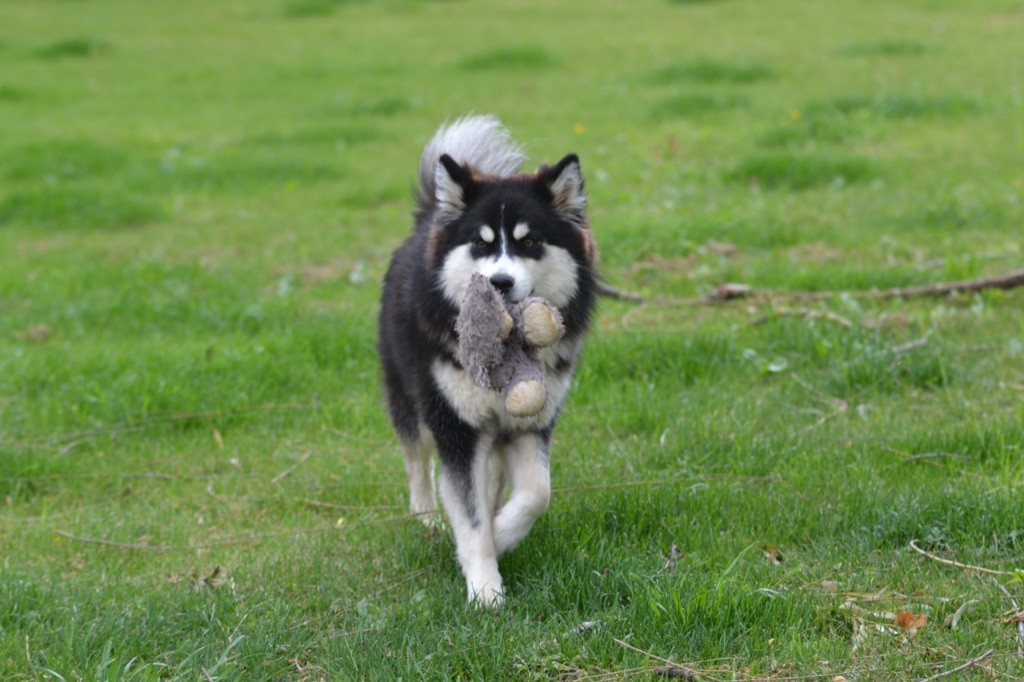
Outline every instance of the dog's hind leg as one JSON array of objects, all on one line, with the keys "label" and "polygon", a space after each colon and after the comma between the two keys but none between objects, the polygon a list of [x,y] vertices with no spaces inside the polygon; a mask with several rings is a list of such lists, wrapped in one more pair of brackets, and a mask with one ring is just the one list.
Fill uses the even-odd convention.
[{"label": "dog's hind leg", "polygon": [[[493,479],[490,468],[500,465],[493,456],[494,438],[483,433],[474,437],[469,431],[461,438],[450,438],[438,443],[441,459],[441,496],[455,539],[458,557],[466,582],[469,601],[486,606],[499,606],[503,601],[503,582],[498,569],[492,529]],[[462,441],[461,446],[453,448],[457,443],[452,441]]]},{"label": "dog's hind leg", "polygon": [[549,448],[549,437],[543,433],[525,433],[514,437],[505,450],[505,466],[512,491],[508,500],[495,517],[493,522],[495,550],[498,558],[511,550],[525,538],[537,518],[546,510],[550,500]]},{"label": "dog's hind leg", "polygon": [[421,426],[417,438],[403,438],[402,441],[405,452],[405,464],[408,478],[410,501],[410,511],[428,526],[435,526],[439,520],[435,493],[433,451],[434,443],[430,432]]}]

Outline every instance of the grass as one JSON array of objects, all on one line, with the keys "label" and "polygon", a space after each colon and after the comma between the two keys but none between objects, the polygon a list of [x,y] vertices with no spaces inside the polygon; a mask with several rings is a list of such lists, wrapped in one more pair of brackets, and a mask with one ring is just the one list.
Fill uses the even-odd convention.
[{"label": "grass", "polygon": [[652,83],[667,85],[682,82],[748,84],[770,79],[774,75],[771,69],[764,65],[745,62],[736,63],[704,60],[687,63],[677,64],[654,71],[651,78]]},{"label": "grass", "polygon": [[[1020,267],[1024,196],[1014,3],[878,2],[843,5],[787,0],[597,2],[491,3],[485,18],[464,2],[272,0],[237,3],[7,2],[0,35],[0,438],[0,676],[4,679],[657,679],[658,656],[688,665],[704,679],[921,679],[994,649],[962,679],[1018,679],[1024,672],[1006,598],[989,577],[924,558],[909,548],[911,539],[936,556],[1006,572],[998,578],[1021,603],[1024,308],[1021,291],[885,302],[858,294],[866,290],[992,275]],[[376,301],[389,254],[408,231],[417,156],[438,123],[470,111],[498,113],[539,163],[576,151],[582,159],[606,279],[651,297],[646,305],[604,301],[554,444],[552,506],[523,545],[501,562],[510,595],[499,613],[468,608],[449,537],[407,518],[402,457],[382,410],[375,346]],[[785,292],[834,292],[812,302],[749,302],[711,307],[675,305],[730,281]],[[920,630],[900,629],[886,613],[926,615]]]}]

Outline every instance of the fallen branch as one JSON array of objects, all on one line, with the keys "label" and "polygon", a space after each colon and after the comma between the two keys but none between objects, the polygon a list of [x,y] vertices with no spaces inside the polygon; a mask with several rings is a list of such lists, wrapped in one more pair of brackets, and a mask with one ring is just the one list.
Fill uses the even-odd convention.
[{"label": "fallen branch", "polygon": [[598,295],[613,299],[641,303],[645,301],[641,295],[619,289],[603,281],[598,281],[597,288]]},{"label": "fallen branch", "polygon": [[295,464],[276,475],[271,481],[273,484],[277,484],[282,480],[291,474],[310,458],[312,452],[307,451]]},{"label": "fallen branch", "polygon": [[1002,276],[959,281],[955,282],[891,289],[876,293],[875,297],[884,299],[929,296],[939,296],[963,292],[974,292],[989,289],[999,289],[1004,290],[1024,286],[1024,270],[1018,270]]},{"label": "fallen branch", "polygon": [[918,541],[915,539],[910,541],[910,547],[917,552],[930,559],[943,564],[967,570],[993,575],[1015,575],[1015,573],[966,564],[951,560],[942,558],[923,549],[916,545]]},{"label": "fallen branch", "polygon": [[969,660],[955,668],[941,672],[937,674],[921,680],[920,682],[931,682],[963,671],[986,660],[993,654],[994,649],[990,649],[977,657]]},{"label": "fallen branch", "polygon": [[654,659],[663,663],[667,664],[668,668],[658,668],[657,672],[662,675],[691,680],[695,678],[696,673],[692,670],[672,661],[668,659],[662,658],[651,653],[630,645],[623,641],[613,637],[613,641],[621,646]]},{"label": "fallen branch", "polygon": [[838,324],[848,329],[852,329],[855,325],[848,319],[832,312],[807,308],[790,308],[783,306],[775,307],[775,308],[768,313],[757,318],[750,323],[753,325],[764,323],[770,319],[785,316],[795,316],[802,317],[806,319],[820,319]]},{"label": "fallen branch", "polygon": [[257,541],[262,538],[235,539],[212,543],[182,546],[160,545],[151,545],[140,543],[123,543],[106,539],[77,536],[62,530],[55,530],[55,534],[66,539],[76,542],[110,547],[126,551],[161,552],[185,551],[240,544]]},{"label": "fallen branch", "polygon": [[400,505],[360,505],[331,503],[308,499],[304,499],[300,502],[310,507],[318,509],[354,511],[377,511],[384,510],[393,511],[403,507]]},{"label": "fallen branch", "polygon": [[652,479],[605,484],[586,485],[552,489],[552,494],[563,494],[635,487],[648,487],[670,485],[694,485],[707,484],[711,482],[742,483],[766,483],[779,482],[779,478],[775,476],[744,476],[719,475],[711,476],[676,479]]},{"label": "fallen branch", "polygon": [[822,400],[829,403],[833,408],[832,412],[824,415],[818,419],[816,423],[805,428],[802,432],[808,432],[820,427],[827,421],[843,413],[848,409],[848,405],[847,401],[835,398],[824,393],[819,390],[805,381],[794,372],[790,375],[792,379],[802,387],[818,396]]},{"label": "fallen branch", "polygon": [[754,288],[744,283],[725,283],[707,295],[690,299],[655,298],[647,299],[636,294],[622,291],[603,283],[597,288],[600,295],[621,300],[665,306],[691,306],[714,305],[753,298],[768,299],[774,301],[827,299],[840,295],[885,300],[898,298],[935,297],[956,293],[975,292],[991,289],[1006,290],[1024,286],[1024,268],[1000,276],[888,289],[804,291],[782,291]]},{"label": "fallen branch", "polygon": [[[1024,620],[1016,620],[1018,643],[1018,656],[1024,656]],[[997,580],[993,577],[993,581],[1009,600],[1015,612],[1020,612],[1020,607],[1011,593]]]},{"label": "fallen branch", "polygon": [[895,355],[897,355],[923,346],[927,344],[934,329],[929,329],[927,333],[922,337],[918,339],[890,348],[890,352]]},{"label": "fallen branch", "polygon": [[963,603],[949,619],[949,628],[952,630],[957,630],[961,619],[968,609],[981,602],[977,599],[971,599]]}]

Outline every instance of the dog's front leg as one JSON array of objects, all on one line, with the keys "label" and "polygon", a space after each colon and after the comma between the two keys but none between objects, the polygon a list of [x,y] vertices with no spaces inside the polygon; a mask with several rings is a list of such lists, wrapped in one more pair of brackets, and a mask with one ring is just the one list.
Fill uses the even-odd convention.
[{"label": "dog's front leg", "polygon": [[508,500],[495,517],[493,522],[495,551],[499,558],[523,540],[538,517],[546,510],[550,499],[549,438],[545,433],[524,433],[515,437],[505,450],[505,465],[512,492]]},{"label": "dog's front leg", "polygon": [[438,521],[434,482],[433,451],[433,437],[426,428],[420,427],[417,437],[406,437],[402,439],[405,455],[405,460],[410,496],[410,512],[429,527],[435,526]]},{"label": "dog's front leg", "polygon": [[493,457],[494,438],[485,434],[473,434],[467,429],[462,438],[453,438],[451,431],[437,441],[441,460],[440,490],[443,504],[453,530],[459,561],[466,581],[469,600],[486,606],[499,606],[503,600],[503,584],[498,568],[492,528],[493,510],[491,467],[499,465]]}]

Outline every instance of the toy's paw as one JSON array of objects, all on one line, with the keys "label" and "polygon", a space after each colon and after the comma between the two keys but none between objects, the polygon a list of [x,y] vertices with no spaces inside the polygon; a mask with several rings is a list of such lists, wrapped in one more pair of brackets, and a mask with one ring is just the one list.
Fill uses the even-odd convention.
[{"label": "toy's paw", "polygon": [[543,408],[547,398],[545,385],[541,381],[535,380],[518,382],[509,389],[505,397],[506,410],[510,415],[518,417],[529,417],[537,414]]},{"label": "toy's paw", "polygon": [[543,301],[538,300],[528,304],[523,310],[523,332],[528,342],[534,346],[541,348],[551,346],[559,339],[563,331],[562,324],[558,311]]}]

